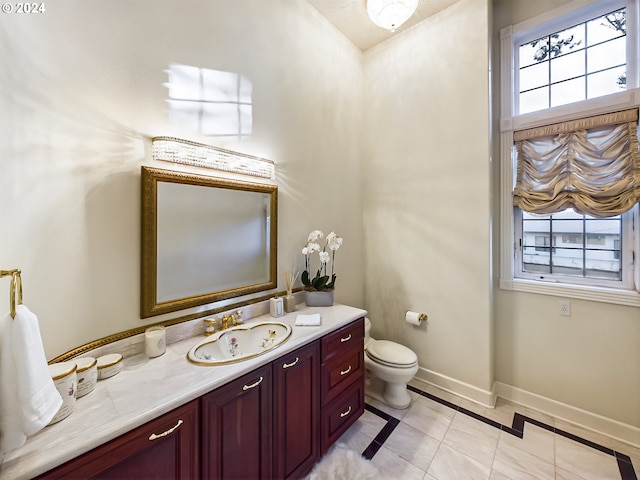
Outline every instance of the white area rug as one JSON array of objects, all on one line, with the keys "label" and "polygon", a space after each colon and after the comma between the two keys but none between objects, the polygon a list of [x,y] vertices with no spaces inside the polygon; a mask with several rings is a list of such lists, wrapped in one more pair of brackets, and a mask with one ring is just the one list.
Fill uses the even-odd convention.
[{"label": "white area rug", "polygon": [[345,444],[335,444],[327,453],[320,462],[316,465],[311,473],[307,476],[306,480],[372,480],[380,477],[376,466],[356,452],[349,449]]}]

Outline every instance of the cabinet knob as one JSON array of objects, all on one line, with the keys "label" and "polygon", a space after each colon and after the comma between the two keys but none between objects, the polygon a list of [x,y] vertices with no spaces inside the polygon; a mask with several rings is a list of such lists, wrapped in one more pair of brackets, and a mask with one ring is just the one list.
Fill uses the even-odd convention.
[{"label": "cabinet knob", "polygon": [[260,376],[259,380],[256,382],[250,385],[244,385],[243,387],[243,391],[245,391],[256,387],[263,381],[263,377],[261,376]]},{"label": "cabinet knob", "polygon": [[297,358],[291,363],[287,364],[288,363],[283,364],[282,368],[284,369],[289,368],[295,365],[299,362],[299,357],[295,357]]},{"label": "cabinet knob", "polygon": [[154,433],[149,436],[149,440],[152,441],[166,436],[171,434],[183,424],[183,420],[179,419],[176,425],[168,430],[160,434],[156,434]]},{"label": "cabinet knob", "polygon": [[351,413],[352,409],[350,405],[347,410],[347,411],[340,413],[340,417],[343,418],[347,416]]}]

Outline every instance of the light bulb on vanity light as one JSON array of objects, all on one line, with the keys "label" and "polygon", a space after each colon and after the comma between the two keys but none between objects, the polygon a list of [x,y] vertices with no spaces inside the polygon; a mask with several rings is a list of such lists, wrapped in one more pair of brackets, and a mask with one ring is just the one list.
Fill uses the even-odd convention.
[{"label": "light bulb on vanity light", "polygon": [[416,10],[419,0],[367,0],[367,12],[372,21],[377,25],[393,32],[410,18]]}]

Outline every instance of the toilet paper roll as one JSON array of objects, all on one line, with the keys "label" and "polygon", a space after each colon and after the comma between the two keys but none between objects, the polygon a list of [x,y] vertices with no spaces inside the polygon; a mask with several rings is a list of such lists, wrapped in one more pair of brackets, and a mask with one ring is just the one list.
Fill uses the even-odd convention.
[{"label": "toilet paper roll", "polygon": [[422,318],[422,314],[416,312],[408,311],[406,313],[406,317],[405,319],[407,323],[414,325],[420,325]]}]

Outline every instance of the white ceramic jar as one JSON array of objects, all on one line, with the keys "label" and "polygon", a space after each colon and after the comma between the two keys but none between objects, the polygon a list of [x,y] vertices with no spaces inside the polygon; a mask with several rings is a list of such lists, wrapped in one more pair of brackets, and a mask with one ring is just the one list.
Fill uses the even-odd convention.
[{"label": "white ceramic jar", "polygon": [[92,357],[82,357],[74,360],[77,366],[77,393],[76,398],[79,398],[93,391],[96,385],[98,372],[97,371],[97,360]]},{"label": "white ceramic jar", "polygon": [[77,367],[74,361],[55,363],[48,366],[52,378],[55,386],[62,398],[63,402],[60,408],[49,424],[50,425],[58,422],[69,416],[73,411],[75,407],[77,386]]},{"label": "white ceramic jar", "polygon": [[116,353],[108,354],[97,358],[98,379],[105,379],[113,376],[120,372],[122,368],[123,364],[123,359],[122,355]]}]

